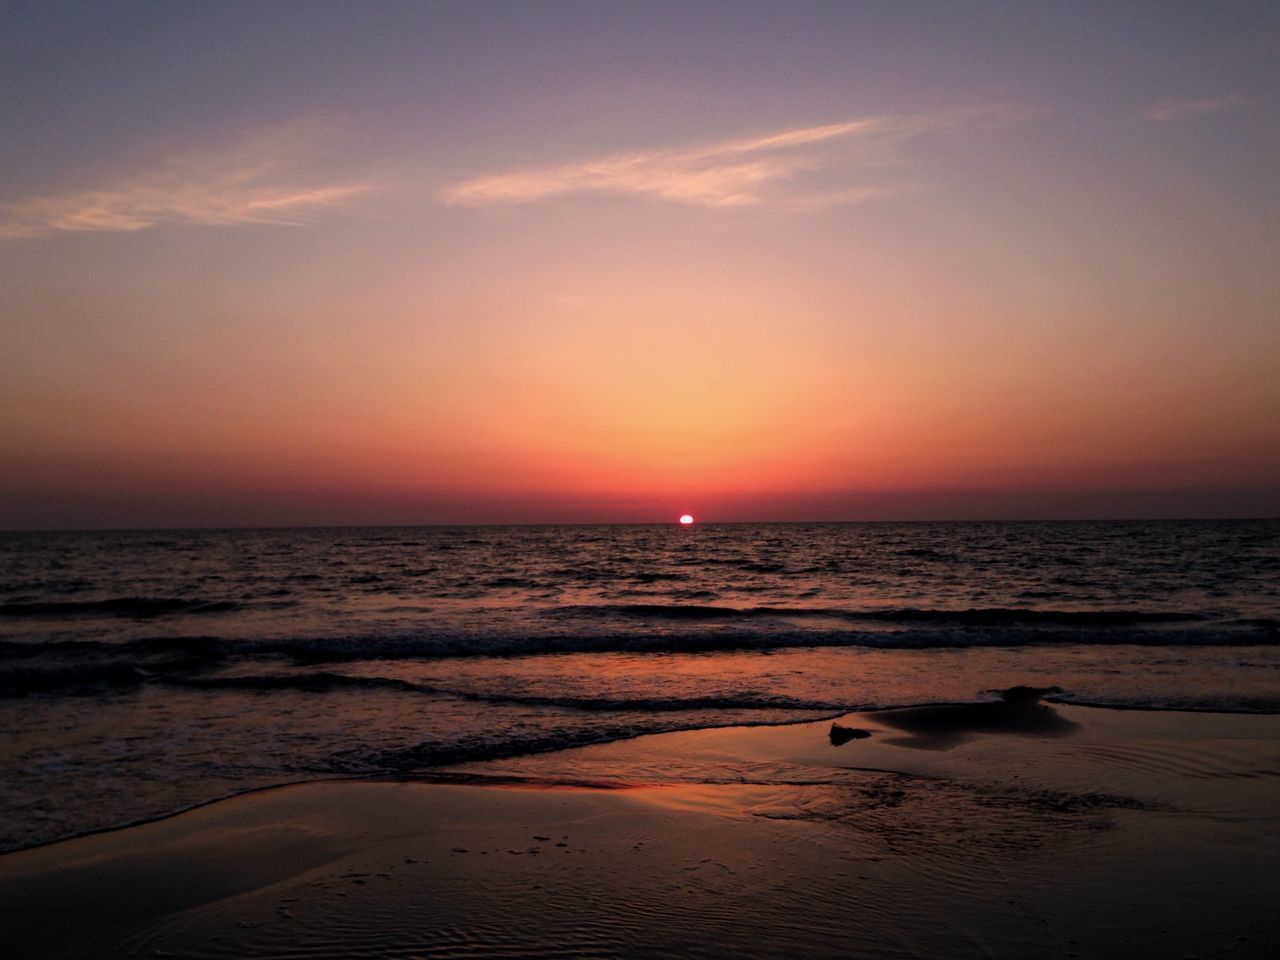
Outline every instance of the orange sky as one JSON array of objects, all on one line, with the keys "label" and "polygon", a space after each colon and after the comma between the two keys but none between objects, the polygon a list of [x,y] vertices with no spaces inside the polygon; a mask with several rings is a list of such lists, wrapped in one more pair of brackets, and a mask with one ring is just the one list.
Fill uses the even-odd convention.
[{"label": "orange sky", "polygon": [[[482,13],[446,8],[324,24],[292,37],[275,15],[216,33],[211,52],[187,63],[173,44],[182,14],[139,26],[153,41],[104,79],[87,69],[54,70],[78,29],[105,63],[124,27],[34,20],[9,45],[47,58],[18,69],[34,101],[0,114],[17,148],[0,169],[0,404],[0,527],[201,524],[665,520],[687,509],[706,519],[1254,514],[1280,513],[1280,284],[1277,275],[1276,103],[1258,24],[1174,22],[1149,61],[1125,61],[1122,47],[1092,51],[1106,79],[1071,69],[1082,39],[1066,31],[1035,57],[958,21],[948,53],[935,55],[921,23],[826,10],[806,20],[733,24],[728,30],[747,48],[779,36],[776,61],[747,61],[711,41],[724,24],[632,19],[645,4],[571,23],[552,11],[507,34]],[[269,43],[276,60],[241,77],[217,59]],[[444,34],[467,39],[471,60],[422,58]],[[147,73],[184,76],[186,85],[160,97]],[[340,78],[317,73],[318,48],[338,57]],[[55,114],[93,130],[77,148]],[[584,29],[612,55],[574,53]],[[154,117],[126,112],[155,95]]]}]

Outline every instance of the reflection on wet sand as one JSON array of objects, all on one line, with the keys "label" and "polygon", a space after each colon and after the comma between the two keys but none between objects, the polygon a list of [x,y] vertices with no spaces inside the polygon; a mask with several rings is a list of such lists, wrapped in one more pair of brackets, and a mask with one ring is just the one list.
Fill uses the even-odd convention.
[{"label": "reflection on wet sand", "polygon": [[1271,895],[1280,876],[1269,842],[1280,820],[1277,717],[1119,712],[1040,703],[1029,697],[842,716],[835,727],[869,734],[833,745],[830,722],[666,734],[530,757],[450,767],[409,780],[336,782],[262,791],[155,823],[0,857],[0,919],[17,954],[26,957],[177,955],[195,958],[304,955],[322,959],[354,956],[871,957],[1165,958],[1169,956],[1260,957],[1280,942]]}]

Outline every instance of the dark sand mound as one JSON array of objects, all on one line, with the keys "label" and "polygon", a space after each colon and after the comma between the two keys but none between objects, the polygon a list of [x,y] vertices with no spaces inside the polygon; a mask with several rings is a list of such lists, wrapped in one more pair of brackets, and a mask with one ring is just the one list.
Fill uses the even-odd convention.
[{"label": "dark sand mound", "polygon": [[1014,687],[1003,692],[1001,701],[928,706],[882,711],[869,714],[882,724],[909,733],[909,737],[892,740],[894,744],[924,749],[947,749],[977,734],[1010,734],[1049,737],[1068,736],[1078,730],[1078,724],[1062,716],[1053,708],[1038,701],[1042,693],[1057,692],[1055,688]]},{"label": "dark sand mound", "polygon": [[840,746],[852,740],[869,738],[871,735],[870,731],[860,728],[844,726],[833,721],[829,731],[829,741],[834,746]]}]

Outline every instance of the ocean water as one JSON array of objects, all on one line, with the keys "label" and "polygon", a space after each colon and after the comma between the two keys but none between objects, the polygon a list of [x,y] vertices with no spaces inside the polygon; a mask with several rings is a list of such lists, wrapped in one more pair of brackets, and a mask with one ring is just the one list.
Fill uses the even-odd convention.
[{"label": "ocean water", "polygon": [[1280,521],[1201,522],[810,524],[225,530],[0,534],[0,850],[147,819],[252,788],[311,779],[407,773],[443,764],[511,756],[674,729],[812,720],[857,709],[981,699],[1015,683],[1060,687],[1056,699],[1124,708],[1280,712]]}]

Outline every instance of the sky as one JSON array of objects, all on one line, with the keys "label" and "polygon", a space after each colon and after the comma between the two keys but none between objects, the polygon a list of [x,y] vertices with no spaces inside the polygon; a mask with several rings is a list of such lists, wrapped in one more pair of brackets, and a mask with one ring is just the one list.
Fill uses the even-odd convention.
[{"label": "sky", "polygon": [[620,521],[938,519],[1280,516],[1280,4],[1266,3],[438,3],[0,3],[0,462],[0,528]]}]

